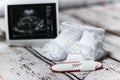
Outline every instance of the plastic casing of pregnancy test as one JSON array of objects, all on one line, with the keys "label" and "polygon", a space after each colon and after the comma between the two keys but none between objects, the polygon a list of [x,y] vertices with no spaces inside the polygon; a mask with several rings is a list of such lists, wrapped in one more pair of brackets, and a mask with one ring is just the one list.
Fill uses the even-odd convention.
[{"label": "plastic casing of pregnancy test", "polygon": [[[51,67],[51,68],[50,68],[52,72],[81,72],[83,70],[78,69],[76,69],[74,68],[73,70],[72,66],[73,64],[77,67],[81,65],[83,65],[78,62],[63,62],[61,63],[56,64],[52,66]],[[100,65],[95,67],[95,70],[98,70],[103,68],[103,64],[100,62],[99,61]],[[65,65],[66,66],[63,66],[67,69],[65,70],[62,69],[63,67],[60,66],[56,68],[58,69],[54,69],[53,67],[56,65],[60,65],[59,64]],[[67,64],[67,67],[66,65]],[[85,71],[83,71],[83,72],[84,72]]]}]

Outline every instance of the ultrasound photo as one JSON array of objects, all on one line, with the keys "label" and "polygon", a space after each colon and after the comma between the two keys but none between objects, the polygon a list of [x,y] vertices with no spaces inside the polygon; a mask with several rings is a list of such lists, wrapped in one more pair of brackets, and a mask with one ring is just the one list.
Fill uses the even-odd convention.
[{"label": "ultrasound photo", "polygon": [[45,4],[47,3],[43,4],[32,4],[22,5],[24,4],[20,5],[9,5],[8,8],[8,22],[9,28],[8,26],[9,32],[9,36],[11,40],[24,39],[42,39],[55,38],[57,35],[57,28],[56,11],[56,4],[54,3]]}]

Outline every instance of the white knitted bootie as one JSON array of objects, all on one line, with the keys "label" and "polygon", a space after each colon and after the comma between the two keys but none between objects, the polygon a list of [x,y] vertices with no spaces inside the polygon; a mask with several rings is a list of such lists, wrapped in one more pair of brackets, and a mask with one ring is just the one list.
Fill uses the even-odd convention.
[{"label": "white knitted bootie", "polygon": [[[69,54],[67,60],[71,60],[69,58],[73,57],[71,56],[76,56],[76,60],[77,59],[78,59],[77,57],[79,57],[79,61],[80,60],[84,60],[82,59],[86,60],[98,60],[104,56],[105,54],[103,48],[103,44],[102,44],[105,31],[103,31],[105,30],[100,28],[88,27],[84,26],[84,29],[82,37],[80,40],[72,43],[71,46],[68,51]],[[77,56],[75,55],[77,54]],[[81,57],[82,55],[82,58]]]}]

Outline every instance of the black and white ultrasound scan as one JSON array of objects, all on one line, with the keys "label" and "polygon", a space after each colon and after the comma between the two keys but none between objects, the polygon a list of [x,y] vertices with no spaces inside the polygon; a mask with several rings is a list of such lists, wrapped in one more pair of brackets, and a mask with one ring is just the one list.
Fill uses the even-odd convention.
[{"label": "black and white ultrasound scan", "polygon": [[9,31],[9,36],[11,40],[24,39],[38,39],[55,38],[57,35],[57,29],[56,25],[57,27],[56,12],[56,5],[53,3],[48,3],[43,4],[30,4],[14,5],[8,5],[8,21],[9,29],[8,27]]}]

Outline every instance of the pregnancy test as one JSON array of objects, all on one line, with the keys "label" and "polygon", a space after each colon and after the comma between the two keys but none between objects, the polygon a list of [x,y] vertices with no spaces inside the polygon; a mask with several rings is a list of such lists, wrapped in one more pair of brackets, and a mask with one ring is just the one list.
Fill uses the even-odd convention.
[{"label": "pregnancy test", "polygon": [[51,67],[52,72],[80,72],[83,71],[81,72],[89,71],[93,71],[98,70],[103,68],[103,64],[101,62],[93,61],[82,61],[80,62],[64,62],[56,64]]}]

